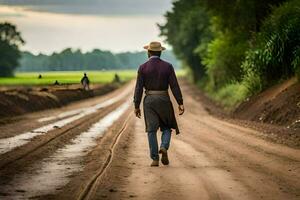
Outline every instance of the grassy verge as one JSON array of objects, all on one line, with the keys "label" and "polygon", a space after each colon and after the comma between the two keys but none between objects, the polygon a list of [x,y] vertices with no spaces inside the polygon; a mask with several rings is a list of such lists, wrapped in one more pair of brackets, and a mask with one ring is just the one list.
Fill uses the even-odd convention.
[{"label": "grassy verge", "polygon": [[242,102],[248,97],[249,97],[249,91],[244,83],[239,83],[239,82],[227,84],[224,86],[217,89],[212,87],[208,82],[207,80],[202,80],[197,83],[197,86],[203,91],[204,91],[207,96],[215,102],[220,105],[227,111],[231,111],[233,110]]},{"label": "grassy verge", "polygon": [[[14,77],[4,78],[0,78],[0,85],[4,86],[7,85],[49,85],[53,84],[57,80],[61,84],[74,84],[79,83],[83,75],[84,71],[59,71],[57,72],[24,72],[16,73]],[[126,81],[136,78],[137,70],[121,70],[119,71],[90,71],[86,72],[92,84],[93,83],[98,83],[103,84],[113,82],[115,74],[118,74],[122,81]],[[184,70],[179,70],[175,73],[180,77],[185,75]],[[40,80],[38,77],[41,73],[42,77]]]},{"label": "grassy verge", "polygon": [[[84,73],[80,71],[60,71],[58,72],[28,72],[16,73],[14,77],[4,78],[0,78],[0,85],[46,85],[53,84],[56,80],[62,84],[70,84],[79,83]],[[133,70],[125,70],[123,71],[88,71],[87,74],[92,84],[93,83],[103,83],[101,84],[112,82],[116,73],[119,75],[122,81],[127,81],[134,78],[136,76],[136,72]],[[41,79],[38,78],[39,74],[43,75]]]}]

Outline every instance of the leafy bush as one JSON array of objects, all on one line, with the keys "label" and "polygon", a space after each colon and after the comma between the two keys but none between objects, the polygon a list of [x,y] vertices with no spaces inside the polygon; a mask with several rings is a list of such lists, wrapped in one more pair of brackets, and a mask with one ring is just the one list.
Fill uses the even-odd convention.
[{"label": "leafy bush", "polygon": [[296,77],[297,75],[299,82],[300,80],[300,48],[298,47],[299,48],[295,51],[294,56],[295,59],[293,60],[292,64],[295,69]]},{"label": "leafy bush", "polygon": [[159,26],[161,33],[161,35],[166,37],[168,42],[173,46],[173,50],[176,56],[188,66],[192,71],[193,81],[197,81],[205,77],[205,67],[201,63],[201,58],[199,54],[195,53],[195,50],[203,41],[210,40],[211,36],[210,30],[208,29],[209,25],[209,16],[206,10],[202,5],[201,1],[197,0],[191,0],[187,1],[183,0],[174,1],[172,10],[166,13],[165,16],[168,21],[164,24],[160,24]]},{"label": "leafy bush", "polygon": [[245,73],[244,82],[251,93],[257,92],[266,87],[278,82],[279,80],[288,78],[297,74],[299,78],[300,64],[300,1],[296,0],[293,0],[283,4],[279,7],[274,9],[272,14],[264,21],[261,32],[257,36],[257,45],[246,53],[246,58],[242,65],[242,67]]},{"label": "leafy bush", "polygon": [[217,89],[222,87],[228,83],[235,81],[240,81],[242,77],[242,73],[241,64],[244,58],[244,54],[248,47],[247,41],[243,36],[242,34],[239,34],[227,32],[228,33],[220,33],[213,41],[208,44],[207,53],[202,63],[206,66],[206,71],[209,78],[209,84],[212,88]]},{"label": "leafy bush", "polygon": [[247,93],[248,95],[252,95],[262,90],[264,84],[266,86],[265,79],[261,76],[261,72],[258,70],[257,66],[262,66],[264,61],[265,60],[261,59],[261,55],[264,53],[259,50],[251,50],[247,52],[246,53],[246,58],[242,65],[242,67],[244,71],[244,76],[242,82],[242,83],[247,89]]},{"label": "leafy bush", "polygon": [[218,90],[211,96],[215,101],[220,102],[221,102],[222,106],[223,106],[228,109],[232,109],[245,99],[247,96],[247,89],[244,85],[237,82],[235,83],[227,84],[227,85],[223,87]]}]

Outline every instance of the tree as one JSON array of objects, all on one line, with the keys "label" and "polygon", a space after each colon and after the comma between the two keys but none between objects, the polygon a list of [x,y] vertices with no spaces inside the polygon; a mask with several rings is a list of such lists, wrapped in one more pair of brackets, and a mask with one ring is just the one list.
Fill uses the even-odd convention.
[{"label": "tree", "polygon": [[[22,52],[22,57],[20,60],[20,68],[17,69],[20,71],[56,71],[91,70],[99,70],[126,69],[136,69],[140,65],[146,61],[147,56],[145,51],[139,52],[130,52],[118,53],[116,54],[109,51],[104,51],[99,49],[95,49],[89,52],[84,53],[79,50],[68,48],[59,52],[48,55],[41,54],[35,55],[29,52]],[[162,58],[172,63],[175,68],[179,66],[178,60],[174,56],[172,51],[163,51]]]},{"label": "tree", "polygon": [[166,37],[167,42],[172,45],[176,56],[191,70],[194,82],[201,80],[206,76],[205,80],[209,80],[213,89],[217,89],[228,83],[242,80],[243,72],[241,65],[245,57],[245,51],[255,44],[255,37],[253,37],[261,28],[264,19],[271,13],[272,7],[288,0],[229,0],[178,0],[173,2],[173,6],[172,10],[166,13],[165,16],[167,23],[160,25],[161,35]]},{"label": "tree", "polygon": [[20,32],[17,31],[16,26],[6,22],[4,23],[0,23],[0,76],[12,76],[14,71],[18,66],[18,61],[21,56],[20,52],[19,47],[25,43],[21,36]]},{"label": "tree", "polygon": [[166,13],[167,24],[159,25],[161,31],[161,35],[166,37],[167,42],[173,46],[174,52],[179,59],[183,61],[184,64],[191,69],[194,81],[199,80],[205,76],[205,67],[202,65],[201,58],[197,52],[195,51],[200,44],[210,40],[211,35],[209,28],[210,20],[208,15],[204,8],[199,0],[191,0],[189,1],[182,0],[173,2],[173,7],[172,11]]},{"label": "tree", "polygon": [[283,79],[287,79],[293,76],[297,75],[300,81],[300,6],[300,2],[297,0],[292,0],[274,8],[272,14],[266,18],[261,27],[261,31],[256,38],[256,45],[247,51],[245,59],[242,66],[245,72],[245,76],[244,81],[251,94],[258,92],[262,89],[274,84]]}]

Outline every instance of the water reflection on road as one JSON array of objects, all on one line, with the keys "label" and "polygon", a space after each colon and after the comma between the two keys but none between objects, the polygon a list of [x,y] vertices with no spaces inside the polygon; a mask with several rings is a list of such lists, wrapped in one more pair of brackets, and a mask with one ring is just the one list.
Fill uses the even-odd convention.
[{"label": "water reflection on road", "polygon": [[36,163],[33,168],[30,172],[22,174],[16,174],[14,179],[10,182],[0,187],[0,192],[7,194],[13,199],[26,199],[42,195],[53,193],[68,183],[71,175],[82,170],[83,166],[81,165],[83,157],[88,154],[91,149],[97,145],[96,140],[100,138],[104,135],[108,128],[112,126],[130,106],[130,102],[127,101],[115,110],[107,115],[99,121],[91,126],[87,131],[82,133],[75,138],[71,140],[71,142],[58,150],[48,158],[46,158]]},{"label": "water reflection on road", "polygon": [[[55,129],[60,128],[75,121],[88,115],[96,112],[101,109],[111,105],[119,101],[127,95],[128,95],[129,90],[126,90],[117,96],[105,101],[98,104],[92,106],[64,112],[57,116],[51,116],[47,118],[42,118],[44,121],[56,119],[59,119],[59,121],[46,125],[28,132],[23,133],[12,137],[0,139],[0,155],[8,152],[11,151],[16,148],[24,145],[30,142],[30,140],[36,137],[37,136],[43,135]],[[61,117],[68,117],[66,116],[71,116],[71,117],[65,119],[61,119]]]}]

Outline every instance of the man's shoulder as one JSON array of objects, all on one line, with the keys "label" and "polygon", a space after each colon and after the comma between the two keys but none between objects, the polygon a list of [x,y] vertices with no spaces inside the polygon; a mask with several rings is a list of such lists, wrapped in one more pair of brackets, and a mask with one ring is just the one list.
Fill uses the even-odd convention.
[{"label": "man's shoulder", "polygon": [[174,69],[173,68],[172,64],[166,61],[161,59],[157,60],[153,59],[150,59],[148,60],[144,63],[139,66],[139,71],[144,71],[147,67],[151,67],[153,65],[158,65],[162,68],[170,70]]},{"label": "man's shoulder", "polygon": [[160,66],[166,70],[168,71],[172,71],[173,69],[173,65],[170,63],[166,61],[161,59],[161,63]]},{"label": "man's shoulder", "polygon": [[148,60],[144,63],[139,66],[142,67],[143,65],[143,67],[149,64],[153,64],[153,63],[157,64],[157,60],[158,61],[160,65],[172,66],[172,64],[160,58],[158,59],[150,59]]},{"label": "man's shoulder", "polygon": [[162,63],[164,63],[166,65],[172,66],[172,64],[162,59],[160,59]]},{"label": "man's shoulder", "polygon": [[149,61],[150,60],[147,61],[140,65],[140,68],[146,66]]}]

